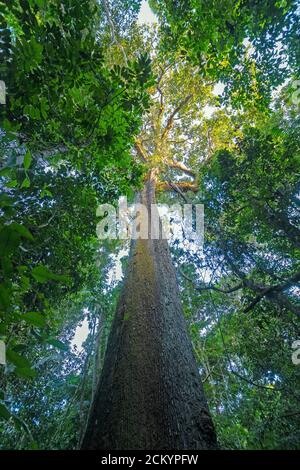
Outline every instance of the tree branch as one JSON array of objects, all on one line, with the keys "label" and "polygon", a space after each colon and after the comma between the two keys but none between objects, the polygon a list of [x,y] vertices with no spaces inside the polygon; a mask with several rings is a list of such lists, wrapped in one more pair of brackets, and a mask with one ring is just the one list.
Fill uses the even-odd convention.
[{"label": "tree branch", "polygon": [[181,270],[180,271],[181,275],[187,280],[192,283],[195,289],[195,290],[200,291],[208,290],[212,290],[226,294],[231,293],[240,289],[243,287],[243,283],[241,283],[233,287],[228,289],[224,289],[216,287],[217,286],[207,285],[197,286],[194,281],[194,280],[190,278]]},{"label": "tree branch", "polygon": [[160,87],[158,86],[157,85],[157,89],[160,95],[160,107],[158,115],[158,117],[159,119],[162,114],[164,109],[164,102],[163,93]]},{"label": "tree branch", "polygon": [[140,140],[136,139],[135,144],[135,149],[138,155],[139,155],[143,162],[147,162],[148,158],[148,157],[147,153]]},{"label": "tree branch", "polygon": [[170,185],[172,189],[180,195],[187,205],[189,202],[185,195],[184,194],[177,185],[178,184],[173,183],[170,181],[169,180],[169,185]]},{"label": "tree branch", "polygon": [[190,94],[185,98],[179,104],[170,115],[167,121],[167,123],[163,131],[162,136],[162,140],[167,136],[173,125],[175,116],[179,113],[179,112],[188,102],[192,97],[194,95]]},{"label": "tree branch", "polygon": [[180,162],[174,161],[170,161],[172,162],[167,162],[167,165],[172,168],[180,170],[186,174],[194,178],[196,177],[196,173],[185,165],[185,164]]},{"label": "tree branch", "polygon": [[112,39],[112,44],[116,44],[119,46],[123,56],[126,67],[128,64],[127,56],[123,47],[118,41],[116,35],[114,24],[110,14],[109,7],[106,0],[102,0],[102,1],[107,18],[108,22],[110,26],[111,37]]},{"label": "tree branch", "polygon": [[[182,182],[176,182],[175,185],[183,192],[191,191],[196,193],[199,189],[198,185],[194,183],[190,182],[184,182],[180,181]],[[158,190],[164,191],[167,191],[175,188],[171,186],[175,183],[173,183],[164,181],[157,184]]]},{"label": "tree branch", "polygon": [[290,287],[294,284],[300,281],[300,272],[298,272],[292,276],[281,284],[279,284],[272,286],[259,286],[255,284],[250,281],[244,280],[244,285],[254,291],[261,291],[245,309],[244,312],[246,313],[250,311],[254,306],[262,300],[265,296],[271,300],[275,301],[282,306],[284,306],[294,313],[298,316],[300,316],[300,307],[292,303],[282,292]]}]

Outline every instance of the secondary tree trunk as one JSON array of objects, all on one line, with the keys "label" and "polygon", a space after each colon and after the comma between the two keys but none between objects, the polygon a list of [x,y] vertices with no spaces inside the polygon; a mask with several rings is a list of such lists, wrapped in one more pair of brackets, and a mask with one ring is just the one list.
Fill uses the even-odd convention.
[{"label": "secondary tree trunk", "polygon": [[[215,433],[203,390],[183,315],[175,272],[166,240],[140,240],[133,241],[126,279],[117,309],[109,339],[103,368],[82,445],[82,449],[138,450],[136,449],[154,450],[213,449],[217,448]],[[141,195],[141,202],[149,206],[155,202],[155,181],[150,177]]]}]

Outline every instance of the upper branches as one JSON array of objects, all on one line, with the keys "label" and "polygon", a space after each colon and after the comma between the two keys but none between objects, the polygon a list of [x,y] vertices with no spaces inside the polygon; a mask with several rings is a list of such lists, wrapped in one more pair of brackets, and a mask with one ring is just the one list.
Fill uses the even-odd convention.
[{"label": "upper branches", "polygon": [[143,162],[147,162],[149,159],[149,155],[148,157],[147,152],[142,143],[139,139],[136,139],[135,142],[135,149],[137,153]]},{"label": "upper branches", "polygon": [[196,172],[193,170],[187,167],[184,163],[172,160],[167,162],[167,165],[170,167],[181,171],[189,176],[193,177],[194,179],[196,176]]},{"label": "upper branches", "polygon": [[191,94],[190,94],[184,98],[173,111],[168,118],[167,121],[165,128],[163,130],[161,138],[162,138],[163,141],[168,135],[173,126],[174,122],[174,118],[191,99],[193,95]]},{"label": "upper branches", "polygon": [[297,272],[292,276],[281,283],[273,285],[265,285],[259,284],[243,276],[241,282],[234,286],[229,288],[222,288],[209,284],[198,285],[181,270],[180,272],[185,279],[193,283],[195,289],[198,291],[212,290],[224,294],[229,294],[237,291],[243,288],[247,288],[257,294],[249,305],[243,310],[246,313],[253,309],[264,297],[282,307],[285,307],[300,318],[300,306],[292,303],[284,293],[284,291],[290,288],[300,281],[300,272]]}]

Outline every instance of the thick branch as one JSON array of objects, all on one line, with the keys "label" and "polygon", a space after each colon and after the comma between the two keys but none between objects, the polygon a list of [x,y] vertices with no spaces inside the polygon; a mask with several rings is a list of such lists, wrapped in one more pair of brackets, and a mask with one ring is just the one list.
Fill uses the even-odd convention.
[{"label": "thick branch", "polygon": [[196,173],[185,165],[185,164],[180,162],[174,161],[170,161],[172,162],[167,162],[167,165],[172,168],[177,169],[182,171],[186,174],[194,178],[196,177]]},{"label": "thick branch", "polygon": [[180,195],[187,205],[188,203],[189,205],[189,202],[185,195],[184,194],[177,185],[178,184],[172,183],[174,182],[169,181],[169,184],[172,189]]},{"label": "thick branch", "polygon": [[161,82],[162,79],[166,73],[174,64],[173,62],[169,63],[164,69],[159,65],[160,71],[161,72],[158,78],[157,82],[157,86],[159,86]]},{"label": "thick branch", "polygon": [[279,305],[287,307],[291,311],[300,317],[300,307],[292,303],[282,292],[283,291],[289,288],[300,280],[300,272],[298,272],[282,283],[272,286],[259,286],[255,284],[250,281],[244,281],[244,285],[254,291],[260,291],[259,293],[251,303],[244,311],[247,313],[258,303],[265,297],[271,300],[276,301]]},{"label": "thick branch", "polygon": [[[175,185],[183,192],[191,191],[196,193],[197,191],[198,193],[199,188],[197,184],[190,182],[185,182],[179,181],[181,182],[176,182]],[[158,190],[164,191],[168,191],[175,188],[172,187],[172,183],[168,182],[161,182],[157,184]]]},{"label": "thick branch", "polygon": [[163,93],[160,87],[158,86],[157,85],[157,89],[160,95],[160,107],[158,117],[160,118],[161,114],[162,115],[164,108],[164,100]]},{"label": "thick branch", "polygon": [[183,99],[170,115],[167,121],[167,123],[162,134],[162,139],[164,139],[166,137],[173,126],[175,116],[176,116],[179,112],[188,102],[192,97],[194,95],[190,94],[184,100]]},{"label": "thick branch", "polygon": [[276,392],[281,390],[281,388],[277,387],[270,387],[270,385],[265,385],[259,384],[238,373],[231,368],[233,367],[230,367],[230,372],[242,380],[256,387],[269,390],[269,391]]},{"label": "thick branch", "polygon": [[212,285],[203,285],[197,286],[194,281],[181,271],[180,271],[183,277],[194,285],[195,290],[199,291],[210,290],[226,294],[228,294],[238,290],[244,287],[248,288],[255,292],[260,292],[244,310],[245,314],[252,309],[265,297],[274,303],[286,308],[299,317],[300,317],[300,306],[295,304],[290,301],[283,291],[289,288],[300,281],[300,272],[298,272],[282,283],[272,286],[263,286],[253,283],[252,281],[245,278],[237,285],[228,289],[222,289]]},{"label": "thick branch", "polygon": [[300,306],[295,304],[290,301],[286,295],[280,292],[272,292],[271,294],[267,295],[267,298],[271,301],[272,301],[276,303],[283,308],[285,308],[296,315],[300,318]]},{"label": "thick branch", "polygon": [[197,286],[192,279],[187,276],[181,269],[180,272],[185,279],[192,283],[193,283],[195,290],[200,291],[208,290],[212,290],[226,294],[231,293],[240,289],[243,287],[243,283],[241,283],[233,287],[228,289],[224,289],[216,287],[217,286],[207,285]]},{"label": "thick branch", "polygon": [[147,152],[146,151],[141,142],[137,139],[136,138],[135,145],[135,150],[136,150],[138,155],[139,155],[143,162],[147,162],[148,158]]}]

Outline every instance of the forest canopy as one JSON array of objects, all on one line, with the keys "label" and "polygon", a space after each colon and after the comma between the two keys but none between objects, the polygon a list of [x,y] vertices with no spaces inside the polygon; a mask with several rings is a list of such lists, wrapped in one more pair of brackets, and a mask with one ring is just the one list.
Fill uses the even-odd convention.
[{"label": "forest canopy", "polygon": [[[7,449],[147,448],[200,449],[299,449],[300,435],[299,391],[300,369],[300,225],[300,116],[300,5],[298,0],[148,0],[5,0],[0,6],[0,448]],[[176,231],[168,242],[112,238],[98,240],[99,204],[117,205],[121,196],[130,202],[204,205],[204,245],[191,240],[183,230]],[[158,416],[162,408],[171,430],[178,425],[178,433],[168,433]],[[99,416],[106,419],[102,429],[96,427]],[[144,12],[151,7],[151,21],[146,21]],[[193,413],[199,417],[200,425],[195,429]]]}]

